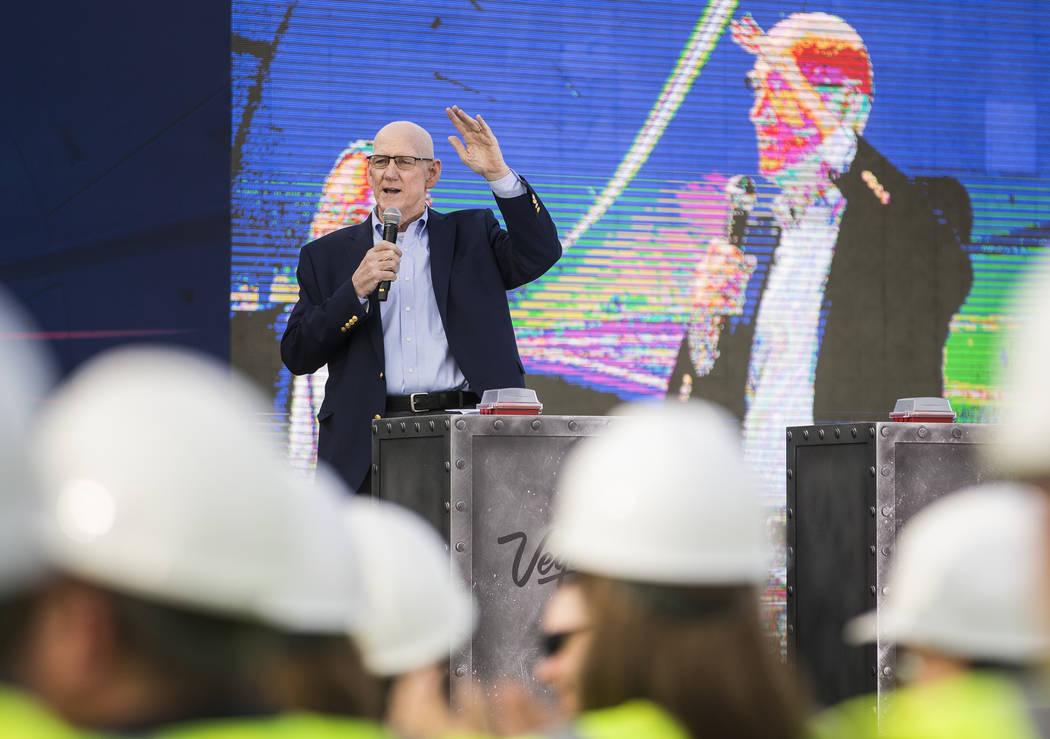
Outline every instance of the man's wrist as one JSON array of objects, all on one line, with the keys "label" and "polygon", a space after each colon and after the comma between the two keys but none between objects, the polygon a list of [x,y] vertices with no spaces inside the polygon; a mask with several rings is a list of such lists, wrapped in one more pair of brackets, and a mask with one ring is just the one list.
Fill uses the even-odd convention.
[{"label": "man's wrist", "polygon": [[527,190],[516,173],[512,170],[508,168],[507,173],[498,179],[487,181],[494,194],[498,197],[505,198],[517,197],[524,194]]},{"label": "man's wrist", "polygon": [[484,174],[485,180],[489,182],[500,181],[513,173],[510,167],[504,164],[502,168],[497,170],[494,172],[487,172]]}]

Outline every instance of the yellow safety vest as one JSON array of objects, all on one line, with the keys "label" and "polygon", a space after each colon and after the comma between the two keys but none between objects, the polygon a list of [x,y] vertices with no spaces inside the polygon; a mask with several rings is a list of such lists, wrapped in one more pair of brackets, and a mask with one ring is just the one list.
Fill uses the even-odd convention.
[{"label": "yellow safety vest", "polygon": [[1035,724],[1035,709],[1021,684],[1010,676],[992,671],[971,671],[937,681],[903,687],[884,697],[882,709],[877,715],[874,696],[864,696],[847,701],[818,715],[811,725],[810,735],[816,739],[875,739],[1038,739],[1041,735]]},{"label": "yellow safety vest", "polygon": [[10,688],[0,686],[0,739],[89,739],[100,735],[76,729],[54,715],[32,696]]},{"label": "yellow safety vest", "polygon": [[661,707],[649,701],[633,700],[612,708],[591,711],[581,714],[573,724],[574,733],[582,739],[629,739],[637,737],[644,737],[654,739],[689,739],[690,735],[672,715]]},{"label": "yellow safety vest", "polygon": [[307,713],[288,713],[265,717],[203,720],[164,728],[150,735],[156,739],[292,739],[394,739],[393,735],[380,725],[372,721]]},{"label": "yellow safety vest", "polygon": [[[657,704],[642,700],[632,700],[615,707],[585,712],[574,719],[571,724],[539,733],[515,738],[517,739],[690,739],[690,735],[672,715]],[[453,732],[442,735],[443,739],[492,739],[488,735],[468,732]]]}]

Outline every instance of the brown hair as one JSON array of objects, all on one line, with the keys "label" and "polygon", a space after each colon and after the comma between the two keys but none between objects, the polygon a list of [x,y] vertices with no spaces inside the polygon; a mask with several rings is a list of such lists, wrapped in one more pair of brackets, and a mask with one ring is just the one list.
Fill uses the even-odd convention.
[{"label": "brown hair", "polygon": [[293,710],[366,719],[378,720],[382,717],[384,697],[381,682],[366,671],[359,652],[348,636],[287,636],[284,640],[286,650],[274,665],[268,690],[270,700],[280,710]]},{"label": "brown hair", "polygon": [[581,678],[581,705],[584,711],[610,707],[632,699],[647,699],[663,707],[676,717],[692,736],[726,736],[769,739],[793,739],[802,735],[806,704],[791,675],[774,654],[773,644],[762,632],[755,589],[747,586],[709,587],[683,587],[624,582],[583,575],[580,580],[593,620],[592,640]]},{"label": "brown hair", "polygon": [[[212,614],[112,590],[75,577],[61,576],[53,580],[34,597],[23,644],[13,663],[17,679],[52,704],[51,708],[70,722],[86,728],[141,732],[153,727],[184,720],[258,713],[266,708],[261,700],[262,669],[273,652],[276,636],[267,629],[229,616]],[[78,671],[81,688],[86,677],[99,678],[98,693],[107,695],[124,694],[120,700],[96,702],[87,699],[82,693],[60,696],[62,679],[55,686],[46,656],[38,652],[55,620],[46,614],[57,611],[76,614],[75,639],[94,641],[91,665]],[[136,688],[129,694],[123,687],[133,683]]]}]

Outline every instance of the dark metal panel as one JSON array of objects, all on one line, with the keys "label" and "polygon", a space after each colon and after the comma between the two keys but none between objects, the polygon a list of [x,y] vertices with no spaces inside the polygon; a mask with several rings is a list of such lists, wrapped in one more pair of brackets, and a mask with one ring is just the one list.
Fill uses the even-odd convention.
[{"label": "dark metal panel", "polygon": [[791,492],[789,499],[788,538],[791,556],[788,562],[789,650],[807,678],[817,701],[825,706],[875,689],[875,647],[849,647],[842,642],[842,629],[849,619],[874,607],[875,564],[870,547],[875,535],[871,508],[874,503],[874,480],[871,474],[872,442],[866,427],[849,426],[792,430],[788,443]]},{"label": "dark metal panel", "polygon": [[915,513],[934,500],[957,489],[986,480],[988,472],[977,446],[995,443],[995,427],[976,424],[862,423],[788,428],[787,433],[787,611],[789,655],[802,665],[819,702],[826,705],[865,692],[890,690],[894,685],[895,645],[882,643],[866,648],[849,647],[842,642],[842,626],[854,615],[881,605],[888,592],[886,580],[897,532]]},{"label": "dark metal panel", "polygon": [[559,468],[566,454],[580,438],[601,432],[611,420],[605,417],[439,415],[377,420],[373,424],[373,485],[379,496],[416,510],[442,532],[450,546],[452,561],[471,585],[479,604],[479,624],[471,642],[450,662],[453,680],[472,676],[489,681],[505,676],[532,682],[532,670],[539,657],[537,646],[541,613],[565,568],[545,550]]},{"label": "dark metal panel", "polygon": [[450,475],[446,467],[449,443],[446,434],[428,436],[421,435],[395,439],[381,439],[377,441],[380,474],[374,476],[375,489],[379,491],[379,497],[402,505],[418,513],[432,524],[439,531],[447,543],[449,535],[449,522],[448,505],[450,490]]}]

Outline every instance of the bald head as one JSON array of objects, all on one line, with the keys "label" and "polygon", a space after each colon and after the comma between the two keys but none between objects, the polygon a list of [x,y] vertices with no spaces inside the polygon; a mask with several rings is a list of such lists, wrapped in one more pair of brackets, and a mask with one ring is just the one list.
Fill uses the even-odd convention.
[{"label": "bald head", "polygon": [[376,201],[377,214],[381,219],[388,207],[396,207],[402,214],[401,224],[403,229],[424,213],[427,201],[427,193],[439,180],[442,162],[434,157],[433,141],[429,133],[418,124],[407,121],[396,121],[386,125],[377,132],[373,146],[373,156],[394,157],[415,157],[415,162],[407,165],[388,160],[381,169],[370,163],[368,170],[368,181]]},{"label": "bald head", "polygon": [[382,147],[391,144],[396,143],[402,146],[407,145],[412,149],[409,151],[397,151],[396,154],[406,154],[419,157],[430,158],[434,157],[434,149],[432,137],[427,130],[415,123],[408,121],[395,121],[383,126],[377,133],[375,137],[375,151],[380,152]]}]

